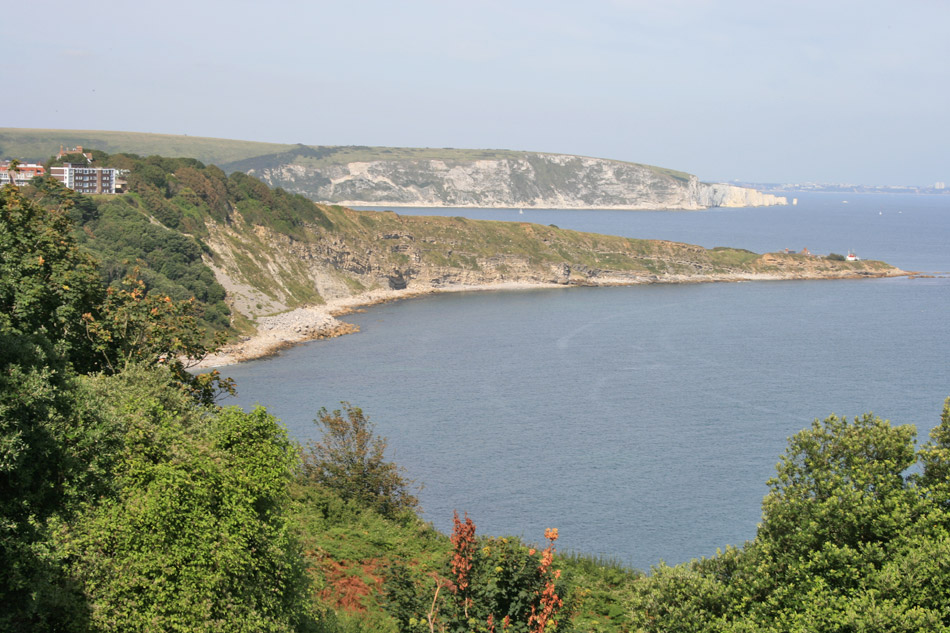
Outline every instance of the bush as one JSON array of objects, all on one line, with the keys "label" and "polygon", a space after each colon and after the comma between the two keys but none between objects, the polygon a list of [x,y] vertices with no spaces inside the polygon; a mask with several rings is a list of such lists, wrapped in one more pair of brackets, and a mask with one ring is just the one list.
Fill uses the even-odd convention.
[{"label": "bush", "polygon": [[331,414],[323,407],[314,422],[324,430],[321,442],[308,442],[308,450],[303,457],[303,470],[304,476],[333,490],[344,500],[353,500],[363,505],[374,509],[384,516],[391,518],[405,510],[412,510],[418,506],[418,499],[409,492],[412,481],[405,478],[402,469],[394,463],[385,461],[384,454],[387,444],[386,438],[374,436],[372,424],[359,408],[343,402],[343,410],[334,410]]},{"label": "bush", "polygon": [[557,529],[545,530],[547,545],[542,551],[527,546],[515,537],[476,537],[474,522],[466,515],[462,521],[456,512],[451,540],[453,549],[451,558],[442,573],[433,577],[421,576],[405,566],[394,567],[386,582],[387,608],[399,624],[401,631],[422,633],[435,630],[453,633],[475,631],[517,633],[538,633],[570,630],[573,607],[569,586],[561,577],[561,570],[554,568],[554,543],[558,537]]},{"label": "bush", "polygon": [[132,368],[120,375],[93,378],[91,387],[101,393],[105,415],[121,422],[125,430],[111,482],[113,488],[69,523],[58,525],[58,548],[65,556],[71,577],[83,588],[95,630],[112,631],[178,630],[261,631],[300,631],[314,626],[303,563],[286,521],[290,487],[297,451],[276,420],[259,407],[248,414],[234,407],[213,412],[197,406],[181,391],[165,386],[170,378],[161,371]]}]

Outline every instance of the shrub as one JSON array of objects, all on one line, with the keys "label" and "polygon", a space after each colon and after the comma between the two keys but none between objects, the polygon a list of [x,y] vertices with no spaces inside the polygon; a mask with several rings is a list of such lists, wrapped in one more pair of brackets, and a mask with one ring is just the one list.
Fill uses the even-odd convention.
[{"label": "shrub", "polygon": [[303,457],[303,473],[306,478],[332,489],[344,500],[354,500],[391,518],[405,510],[417,508],[418,499],[409,492],[412,481],[404,477],[402,467],[384,460],[387,438],[375,436],[373,432],[374,426],[360,408],[342,402],[343,409],[329,412],[323,407],[314,422],[324,430],[321,442],[309,442]]}]

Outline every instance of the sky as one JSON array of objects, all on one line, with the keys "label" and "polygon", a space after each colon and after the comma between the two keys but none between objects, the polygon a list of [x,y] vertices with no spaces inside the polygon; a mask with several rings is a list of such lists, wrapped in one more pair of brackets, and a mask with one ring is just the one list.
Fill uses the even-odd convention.
[{"label": "sky", "polygon": [[651,164],[691,172],[708,181],[785,182],[930,185],[950,179],[950,5],[946,0],[717,0],[454,1],[448,0],[270,2],[171,0],[158,3],[81,3],[53,0],[0,21],[6,61],[0,67],[5,106],[0,127],[138,131],[284,143],[505,149],[567,153]]}]

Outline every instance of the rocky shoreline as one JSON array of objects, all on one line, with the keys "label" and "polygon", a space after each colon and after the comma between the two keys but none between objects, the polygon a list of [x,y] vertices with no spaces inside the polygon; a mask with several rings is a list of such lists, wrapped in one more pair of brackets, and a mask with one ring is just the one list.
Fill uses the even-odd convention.
[{"label": "rocky shoreline", "polygon": [[[577,285],[542,282],[494,282],[480,285],[424,286],[399,290],[374,290],[343,298],[333,299],[322,305],[308,306],[257,319],[257,333],[224,347],[217,353],[206,357],[192,367],[196,369],[220,367],[274,355],[281,350],[306,341],[332,338],[358,332],[358,326],[342,321],[337,318],[373,305],[439,293],[477,291],[521,291],[535,289],[569,288]],[[648,283],[692,283],[793,280],[850,279],[911,276],[915,274],[894,268],[878,273],[863,272],[849,275],[835,274],[783,274],[711,275],[701,276],[677,275],[654,281],[632,281],[628,280],[602,281],[596,285],[610,286],[621,285],[638,285]]]},{"label": "rocky shoreline", "polygon": [[461,285],[441,288],[430,286],[423,288],[400,290],[374,290],[349,297],[330,300],[326,304],[303,307],[278,314],[259,318],[257,322],[258,329],[255,334],[225,346],[218,353],[209,355],[193,366],[197,369],[225,366],[274,355],[281,350],[306,341],[326,339],[358,332],[359,326],[342,321],[337,318],[373,305],[439,293],[493,290],[524,290],[542,288],[565,288],[566,286],[554,283],[535,283],[507,282],[482,285]]}]

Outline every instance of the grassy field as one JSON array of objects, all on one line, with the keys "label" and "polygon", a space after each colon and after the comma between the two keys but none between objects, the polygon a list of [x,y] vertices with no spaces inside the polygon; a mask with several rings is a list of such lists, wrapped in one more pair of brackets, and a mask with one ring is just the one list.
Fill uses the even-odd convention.
[{"label": "grassy field", "polygon": [[195,158],[207,164],[216,164],[232,162],[256,156],[285,151],[295,146],[291,145],[176,135],[110,131],[0,128],[0,158],[13,158],[44,161],[58,152],[61,145],[69,147],[80,145],[88,149],[96,149],[111,153],[129,152],[145,156],[152,155]]},{"label": "grassy field", "polygon": [[[334,152],[325,158],[319,159],[310,159],[306,161],[315,165],[322,165],[381,160],[448,160],[461,161],[492,160],[523,157],[525,153],[507,150],[481,149],[427,148],[406,148],[351,146],[339,146],[332,148]],[[331,149],[326,147],[312,146],[316,149]]]}]

